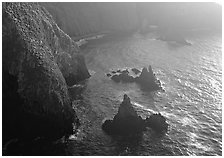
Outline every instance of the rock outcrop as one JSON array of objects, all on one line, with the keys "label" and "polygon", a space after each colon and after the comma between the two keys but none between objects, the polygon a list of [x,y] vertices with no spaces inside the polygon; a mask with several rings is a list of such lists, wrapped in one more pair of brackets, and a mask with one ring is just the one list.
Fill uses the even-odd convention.
[{"label": "rock outcrop", "polygon": [[3,121],[3,142],[15,137],[28,139],[38,137],[45,137],[51,139],[55,139],[73,132],[73,128],[75,128],[79,125],[79,121],[71,105],[71,101],[68,92],[67,84],[71,85],[90,76],[85,64],[84,57],[79,53],[79,49],[73,40],[59,28],[45,8],[36,3],[17,3],[2,3],[3,7],[2,14],[2,51],[3,73],[2,71],[3,81],[2,83],[3,87],[2,93],[3,103],[2,107]]},{"label": "rock outcrop", "polygon": [[153,114],[149,117],[144,120],[146,125],[149,127],[150,127],[154,130],[159,133],[165,133],[168,129],[168,123],[167,125],[166,120],[164,116],[163,116],[159,113],[157,114]]},{"label": "rock outcrop", "polygon": [[106,120],[102,126],[102,129],[109,134],[115,134],[122,135],[131,134],[135,134],[143,131],[144,127],[144,123],[143,119],[139,116],[138,116],[136,112],[132,106],[131,101],[130,103],[130,99],[125,93],[123,101],[120,106],[118,110],[118,113],[115,115],[113,120]]},{"label": "rock outcrop", "polygon": [[143,68],[141,73],[140,76],[139,76],[135,78],[136,82],[140,84],[142,87],[143,88],[149,90],[157,90],[162,89],[161,86],[160,81],[156,79],[155,75],[152,70],[152,67],[149,65],[148,71],[145,67]]},{"label": "rock outcrop", "polygon": [[[112,71],[110,75],[110,73],[105,74],[109,77],[111,77],[112,80],[116,82],[121,82],[128,83],[135,82],[139,84],[144,90],[149,90],[151,91],[156,90],[160,90],[162,89],[160,81],[157,79],[156,79],[155,75],[152,70],[152,67],[149,65],[148,71],[145,67],[141,71],[136,68],[133,68],[131,69],[134,74],[130,74],[128,69],[122,70]],[[140,72],[140,76],[139,74]],[[112,75],[113,73],[113,77]]]},{"label": "rock outcrop", "polygon": [[122,136],[129,135],[134,135],[142,132],[146,130],[147,128],[148,127],[152,129],[159,134],[164,133],[168,130],[168,124],[166,123],[166,119],[160,113],[151,115],[149,118],[143,119],[140,115],[139,117],[137,113],[134,109],[129,98],[125,93],[123,101],[120,106],[118,110],[118,113],[114,116],[113,120],[107,120],[103,123],[102,128],[105,132],[111,135],[124,135]]}]

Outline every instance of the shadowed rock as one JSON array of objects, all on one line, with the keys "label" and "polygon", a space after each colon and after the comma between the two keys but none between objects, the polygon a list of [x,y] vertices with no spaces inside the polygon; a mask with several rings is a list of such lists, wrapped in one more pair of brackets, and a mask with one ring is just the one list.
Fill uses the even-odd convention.
[{"label": "shadowed rock", "polygon": [[73,108],[69,95],[67,85],[71,85],[90,76],[86,67],[84,58],[80,53],[78,47],[72,39],[60,29],[46,10],[37,3],[3,3],[2,16],[2,39],[3,79],[3,91],[2,89],[3,103],[2,107],[3,109],[3,143],[13,138],[30,139],[38,137],[43,137],[49,139],[56,139],[66,135],[72,134],[74,129],[78,127],[79,121]]},{"label": "shadowed rock", "polygon": [[118,112],[114,117],[113,120],[107,120],[103,123],[102,128],[105,132],[111,135],[130,135],[139,133],[147,129],[146,128],[146,127],[150,127],[158,133],[162,133],[168,130],[168,125],[166,122],[165,118],[159,114],[154,114],[145,120],[140,117],[134,109],[130,101],[130,99],[125,93],[123,101],[120,105]]},{"label": "shadowed rock", "polygon": [[131,101],[130,103],[130,99],[125,93],[123,101],[120,106],[118,110],[118,112],[115,116],[113,120],[107,120],[103,123],[102,128],[103,130],[109,134],[116,134],[120,135],[133,134],[140,132],[142,132],[144,128],[144,123],[143,119],[139,116],[138,116],[136,112],[132,106]]},{"label": "shadowed rock", "polygon": [[145,119],[145,122],[146,126],[151,128],[155,131],[159,133],[165,133],[168,129],[168,123],[167,125],[166,120],[164,116],[163,116],[159,113],[157,114],[153,114],[148,118]]},{"label": "shadowed rock", "polygon": [[[128,69],[123,70],[117,70],[117,72],[113,71],[111,72],[115,74],[110,78],[114,81],[117,82],[122,82],[126,83],[137,82],[142,88],[142,89],[151,91],[156,90],[162,90],[161,84],[159,80],[156,79],[155,75],[152,70],[152,67],[149,65],[148,71],[147,68],[143,68],[142,71],[142,72],[139,70],[135,68],[130,69],[136,74],[136,75],[137,77],[131,76],[134,74],[130,75]],[[137,75],[141,72],[142,73],[138,76]]]},{"label": "shadowed rock", "polygon": [[155,78],[155,74],[154,74],[150,65],[149,66],[148,71],[147,68],[144,67],[140,75],[140,76],[135,78],[137,83],[139,83],[142,87],[143,88],[149,90],[157,90],[161,89],[161,87],[158,80]]}]

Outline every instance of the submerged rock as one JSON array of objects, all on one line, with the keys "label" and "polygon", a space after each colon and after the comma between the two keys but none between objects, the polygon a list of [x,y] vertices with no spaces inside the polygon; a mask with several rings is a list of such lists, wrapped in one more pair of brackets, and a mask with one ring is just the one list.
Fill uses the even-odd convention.
[{"label": "submerged rock", "polygon": [[113,120],[107,120],[103,123],[102,128],[105,132],[111,135],[125,135],[136,134],[146,130],[146,127],[149,127],[159,133],[163,133],[163,132],[167,131],[168,127],[165,117],[161,116],[161,114],[154,114],[145,120],[140,117],[134,109],[129,98],[125,93],[123,101],[120,105],[118,112],[114,117]]},{"label": "submerged rock", "polygon": [[79,49],[73,40],[59,28],[47,11],[37,3],[20,3],[14,2],[12,3],[3,3],[2,16],[2,40],[3,76],[3,95],[3,112],[3,140],[4,142],[12,138],[31,138],[42,137],[56,139],[64,135],[73,134],[73,128],[77,128],[79,121],[71,105],[71,101],[68,92],[67,84],[71,85],[90,76],[85,64],[84,57],[80,54]]}]

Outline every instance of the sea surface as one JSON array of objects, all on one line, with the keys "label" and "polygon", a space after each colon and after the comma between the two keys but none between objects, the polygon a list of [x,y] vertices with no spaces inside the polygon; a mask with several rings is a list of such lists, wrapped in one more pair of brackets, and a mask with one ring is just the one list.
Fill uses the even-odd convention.
[{"label": "sea surface", "polygon": [[[43,146],[41,149],[45,154],[54,155],[143,155],[159,155],[163,156],[168,155],[222,155],[222,39],[220,33],[205,31],[190,31],[185,37],[193,46],[185,46],[170,42],[155,40],[155,34],[151,33],[144,36],[137,34],[126,36],[110,36],[100,39],[91,41],[82,48],[82,52],[85,56],[87,66],[92,76],[84,84],[81,97],[73,101],[73,106],[80,120],[81,124],[77,134],[70,136],[68,141],[61,142],[61,141]],[[144,118],[153,113],[159,112],[166,117],[169,127],[169,131],[164,135],[158,135],[150,130],[143,132],[141,136],[131,137],[112,137],[103,132],[101,128],[102,122],[106,119],[112,119],[117,111],[125,93],[131,98],[131,101],[138,114]],[[140,68],[147,67],[151,65],[156,77],[161,81],[164,91],[149,92],[142,90],[138,84],[134,83],[116,83],[106,76],[109,71],[124,68]],[[36,149],[35,147],[31,150],[36,150],[40,150],[40,146]]]},{"label": "sea surface", "polygon": [[[85,84],[81,99],[77,100],[73,103],[82,124],[78,135],[71,139],[68,143],[68,154],[73,155],[222,155],[222,52],[222,41],[221,34],[207,31],[191,31],[185,37],[193,46],[185,46],[170,42],[155,40],[155,35],[151,33],[145,36],[134,34],[130,36],[111,37],[105,38],[91,42],[84,47],[82,51],[85,55],[87,66],[90,71],[92,76]],[[158,136],[150,130],[143,132],[142,136],[135,138],[110,137],[102,131],[101,127],[102,123],[105,119],[112,118],[117,113],[119,105],[122,101],[124,93],[129,96],[138,114],[144,117],[148,116],[152,113],[159,112],[166,117],[167,121],[170,124],[168,133],[163,136]],[[109,71],[127,67],[135,67],[140,69],[151,65],[158,79],[160,80],[165,91],[148,92],[144,91],[135,83],[115,83],[105,75]],[[76,141],[80,141],[80,145],[74,145]]]}]

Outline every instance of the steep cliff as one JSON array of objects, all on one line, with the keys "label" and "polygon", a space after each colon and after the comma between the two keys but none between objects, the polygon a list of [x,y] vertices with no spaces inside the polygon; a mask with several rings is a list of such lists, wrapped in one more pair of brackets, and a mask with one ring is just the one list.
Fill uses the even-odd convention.
[{"label": "steep cliff", "polygon": [[135,7],[135,3],[79,3],[39,3],[43,6],[52,14],[56,22],[58,23],[59,27],[67,33],[72,36],[78,36],[105,31],[131,31],[137,28],[138,21]]},{"label": "steep cliff", "polygon": [[71,101],[68,93],[67,84],[71,85],[81,80],[88,78],[89,74],[85,64],[84,58],[79,52],[79,48],[70,37],[61,30],[54,21],[49,13],[43,7],[36,3],[3,3],[2,18],[2,39],[3,83],[3,112],[3,142],[13,137],[26,138],[33,138],[41,136],[49,138],[57,138],[73,132],[73,127],[79,126],[79,121],[71,105]]}]

